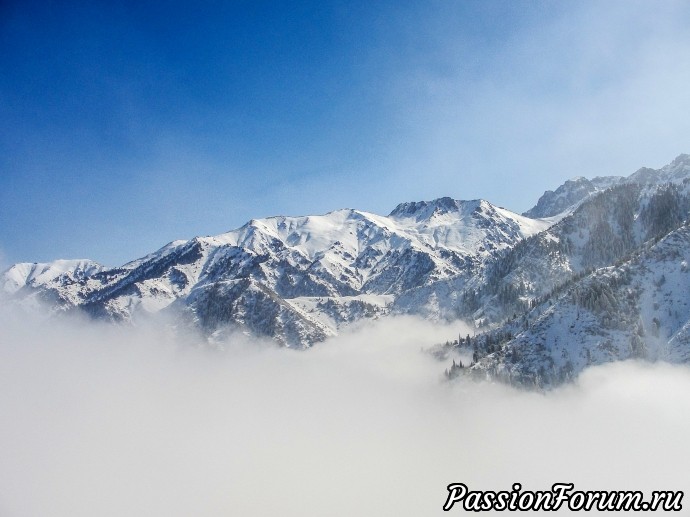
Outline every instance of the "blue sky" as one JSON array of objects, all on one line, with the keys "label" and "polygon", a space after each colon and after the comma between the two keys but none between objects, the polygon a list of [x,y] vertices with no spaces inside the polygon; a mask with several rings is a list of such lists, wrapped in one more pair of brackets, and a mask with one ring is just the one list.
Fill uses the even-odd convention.
[{"label": "blue sky", "polygon": [[175,239],[220,233],[257,217],[322,213],[346,206],[386,214],[399,202],[449,196],[461,199],[484,198],[518,212],[530,208],[542,192],[576,175],[629,174],[641,166],[660,167],[690,147],[690,3],[673,1],[529,2],[504,1],[356,2],[123,2],[36,2],[3,2],[0,12],[0,251],[3,263],[89,257],[108,265],[119,265]]}]

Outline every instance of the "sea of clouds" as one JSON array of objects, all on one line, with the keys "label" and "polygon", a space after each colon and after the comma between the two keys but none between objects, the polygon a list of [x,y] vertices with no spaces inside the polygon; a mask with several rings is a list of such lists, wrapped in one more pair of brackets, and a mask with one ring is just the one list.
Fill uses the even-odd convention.
[{"label": "sea of clouds", "polygon": [[[508,490],[515,481],[532,490],[548,490],[554,482],[573,482],[578,490],[688,490],[690,478],[690,369],[684,366],[628,362],[589,369],[576,383],[545,394],[515,390],[506,386],[468,381],[446,382],[442,373],[447,366],[420,349],[451,338],[464,329],[407,318],[393,318],[362,326],[304,352],[286,350],[239,335],[229,338],[222,351],[208,349],[196,337],[174,335],[165,325],[147,324],[134,328],[95,323],[77,318],[34,321],[21,312],[0,312],[0,515],[4,517],[213,516],[441,516],[448,483],[463,482],[473,490]],[[463,513],[458,505],[448,513]]]}]

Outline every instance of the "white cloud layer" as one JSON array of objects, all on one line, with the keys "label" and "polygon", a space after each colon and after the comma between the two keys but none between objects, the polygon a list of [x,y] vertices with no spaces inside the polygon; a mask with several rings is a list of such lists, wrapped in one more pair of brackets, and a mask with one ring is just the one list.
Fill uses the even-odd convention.
[{"label": "white cloud layer", "polygon": [[690,371],[684,367],[628,363],[592,369],[577,384],[545,395],[517,391],[493,384],[447,384],[440,378],[444,366],[420,351],[421,346],[451,338],[456,329],[405,318],[372,323],[302,354],[236,338],[222,354],[191,346],[159,328],[121,329],[80,321],[35,323],[3,314],[0,337],[0,513],[3,517],[160,516],[354,516],[441,516],[448,483],[463,482],[472,489],[509,490],[512,482],[520,481],[526,489],[546,490],[555,482],[574,482],[577,489],[628,490],[688,489],[690,421]]}]

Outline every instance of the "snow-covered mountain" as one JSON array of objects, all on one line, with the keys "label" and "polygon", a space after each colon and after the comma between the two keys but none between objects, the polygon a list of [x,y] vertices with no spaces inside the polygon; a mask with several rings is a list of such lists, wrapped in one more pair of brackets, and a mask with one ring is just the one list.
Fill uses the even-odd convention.
[{"label": "snow-covered mountain", "polygon": [[690,274],[686,274],[690,260],[690,155],[682,155],[660,170],[642,168],[627,178],[611,177],[570,180],[555,191],[545,193],[535,207],[521,216],[483,200],[460,201],[449,198],[399,204],[387,217],[348,208],[317,216],[260,218],[224,234],[173,242],[148,255],[117,268],[107,268],[87,260],[14,265],[1,276],[0,287],[14,304],[50,306],[53,311],[82,311],[98,318],[130,322],[157,312],[174,314],[178,325],[191,325],[211,337],[238,330],[272,338],[286,346],[307,347],[334,334],[352,322],[391,313],[420,314],[431,319],[463,319],[475,325],[477,336],[443,348],[469,348],[475,360],[469,368],[452,368],[450,376],[470,372],[523,384],[552,385],[575,376],[585,366],[634,356],[685,361],[690,357],[690,310],[685,310]]},{"label": "snow-covered mountain", "polygon": [[95,316],[118,320],[132,320],[148,312],[177,311],[209,335],[231,326],[274,338],[289,346],[307,346],[336,333],[339,327],[362,317],[373,317],[388,312],[395,298],[408,290],[450,279],[466,279],[478,273],[488,262],[523,239],[548,228],[552,221],[531,219],[494,206],[484,200],[464,201],[442,198],[433,201],[401,204],[387,217],[356,210],[340,210],[323,215],[300,217],[275,217],[251,221],[240,228],[220,235],[172,242],[153,253],[118,268],[106,268],[87,261],[15,265],[3,274],[4,290],[23,303],[44,299],[60,310],[79,308]]},{"label": "snow-covered mountain", "polygon": [[454,368],[448,375],[453,376],[466,373],[484,378],[489,377],[521,385],[552,386],[573,378],[588,366],[632,358],[688,363],[690,359],[690,225],[684,224],[654,244],[648,243],[623,262],[596,270],[566,283],[532,309],[495,330],[460,344],[473,350],[475,362],[470,368]]},{"label": "snow-covered mountain", "polygon": [[627,177],[615,176],[596,177],[591,180],[581,176],[568,180],[554,191],[547,190],[540,198],[535,206],[523,213],[524,216],[535,218],[546,218],[558,215],[573,209],[581,202],[592,195],[606,190],[622,183],[633,183],[645,186],[652,186],[670,183],[675,184],[681,183],[690,176],[690,156],[686,154],[681,154],[674,161],[658,170],[644,167]]},{"label": "snow-covered mountain", "polygon": [[535,206],[522,215],[534,218],[541,218],[552,217],[567,211],[589,196],[595,193],[600,192],[625,181],[624,177],[612,176],[605,177],[596,177],[591,180],[584,177],[577,177],[567,181],[554,191],[547,190],[540,198]]},{"label": "snow-covered mountain", "polygon": [[57,260],[50,263],[21,263],[13,266],[2,276],[2,290],[7,293],[13,294],[25,287],[39,287],[50,283],[61,277],[75,281],[82,280],[105,269],[101,265],[89,260]]},{"label": "snow-covered mountain", "polygon": [[668,183],[677,184],[684,183],[686,179],[690,176],[690,155],[686,154],[681,154],[669,164],[658,170],[643,167],[624,180],[633,183],[638,183],[642,185],[655,185]]},{"label": "snow-covered mountain", "polygon": [[[458,313],[488,330],[480,337],[455,345],[473,348],[476,361],[468,371],[525,384],[552,385],[572,377],[588,365],[632,357],[685,361],[689,358],[687,342],[675,337],[690,319],[683,309],[688,290],[683,276],[676,275],[690,249],[686,241],[690,216],[690,156],[682,155],[661,170],[643,169],[603,191],[588,196],[566,211],[567,215],[547,230],[523,241],[485,268],[482,278],[473,279],[457,297],[463,301]],[[658,278],[674,278],[673,293],[665,292]],[[648,299],[664,295],[669,303],[653,302],[651,311]],[[463,372],[455,367],[452,376]]]}]

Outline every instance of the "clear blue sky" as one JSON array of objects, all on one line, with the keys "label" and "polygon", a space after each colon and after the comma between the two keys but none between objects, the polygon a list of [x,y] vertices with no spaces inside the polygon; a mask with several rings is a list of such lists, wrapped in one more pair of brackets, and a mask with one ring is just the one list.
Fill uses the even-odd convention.
[{"label": "clear blue sky", "polygon": [[659,167],[690,147],[690,2],[581,1],[279,2],[89,2],[10,0],[0,5],[0,262],[90,258],[115,266],[154,250],[171,240],[223,232],[259,216],[322,213],[345,206],[387,214],[398,202],[449,196],[462,199],[483,198],[519,212],[530,208],[542,192],[575,175],[629,174],[642,165]]}]

